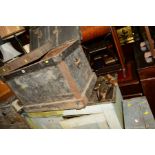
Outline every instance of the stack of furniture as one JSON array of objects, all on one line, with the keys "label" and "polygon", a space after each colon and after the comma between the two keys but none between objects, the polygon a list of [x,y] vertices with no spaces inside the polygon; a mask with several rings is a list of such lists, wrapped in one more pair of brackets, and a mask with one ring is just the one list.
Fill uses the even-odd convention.
[{"label": "stack of furniture", "polygon": [[[0,73],[4,81],[6,81],[13,91],[18,99],[16,104],[12,104],[17,111],[22,113],[24,117],[29,116],[29,113],[34,113],[38,116],[38,113],[54,112],[64,111],[71,112],[71,115],[76,115],[77,113],[74,114],[74,110],[79,112],[79,116],[83,110],[81,109],[85,108],[83,115],[87,115],[89,114],[91,118],[86,117],[82,118],[86,124],[88,119],[93,122],[90,122],[90,129],[92,123],[97,120],[92,120],[94,112],[99,120],[99,123],[103,117],[103,125],[98,125],[102,128],[106,128],[111,124],[108,119],[109,115],[113,116],[114,121],[110,128],[123,128],[122,113],[122,100],[120,92],[118,87],[111,94],[116,97],[108,102],[100,102],[99,105],[95,105],[96,102],[91,103],[90,101],[92,101],[91,96],[97,79],[96,74],[92,71],[88,61],[85,55],[81,46],[81,39],[79,33],[79,27],[71,27],[55,26],[51,27],[32,27],[30,30],[30,44],[31,52],[23,55],[7,63],[0,68]],[[83,128],[83,127],[76,125],[77,128]],[[105,113],[103,109],[107,109]],[[111,33],[114,33],[113,28]],[[87,107],[88,103],[90,107]],[[98,96],[95,94],[96,98]],[[95,108],[97,110],[95,113]],[[32,122],[32,120],[27,122]],[[104,93],[100,95],[104,95]],[[81,116],[79,119],[81,120]]]},{"label": "stack of furniture", "polygon": [[[10,61],[5,63],[0,68],[0,75],[3,81],[7,83],[17,98],[11,105],[4,101],[1,107],[0,114],[1,128],[9,128],[9,122],[10,124],[10,128],[16,128],[19,124],[19,128],[27,128],[26,125],[22,124],[23,116],[31,128],[124,128],[122,103],[123,99],[121,93],[121,91],[125,99],[139,96],[143,96],[143,91],[149,102],[151,108],[153,112],[155,108],[153,103],[154,99],[153,87],[154,69],[154,62],[150,64],[146,64],[141,51],[139,51],[139,40],[132,40],[132,33],[129,33],[131,37],[127,38],[125,30],[121,36],[127,40],[127,43],[120,39],[116,31],[117,28],[106,26],[92,27],[87,26],[81,27],[51,26],[42,26],[40,27],[30,27],[29,31],[30,31],[29,37],[20,37],[24,44],[30,43],[30,53],[23,51],[21,55]],[[128,101],[125,102],[124,106],[125,124],[126,128],[154,128],[152,122],[146,123],[146,125],[138,126],[131,124],[134,118],[130,120],[126,117],[132,113],[138,104],[139,109],[147,108],[140,104],[135,100],[131,100],[134,102]],[[113,81],[117,82],[110,76],[105,76],[108,73],[117,73],[118,85]],[[152,119],[153,116],[142,118],[140,114],[140,119]],[[108,77],[111,83],[109,83],[100,79],[105,79]],[[144,115],[148,115],[152,112],[148,109],[147,114],[143,111]],[[10,92],[7,90],[5,94],[0,93],[1,97]],[[1,81],[2,87],[6,89],[6,87]],[[17,48],[24,49],[20,44]],[[27,36],[27,32],[24,31],[24,36]],[[14,120],[9,118],[15,116]],[[13,44],[12,38],[9,38]],[[136,116],[140,113],[138,111]],[[4,121],[7,119],[11,121]],[[138,69],[136,71],[136,65]],[[22,117],[18,114],[19,112]]]}]

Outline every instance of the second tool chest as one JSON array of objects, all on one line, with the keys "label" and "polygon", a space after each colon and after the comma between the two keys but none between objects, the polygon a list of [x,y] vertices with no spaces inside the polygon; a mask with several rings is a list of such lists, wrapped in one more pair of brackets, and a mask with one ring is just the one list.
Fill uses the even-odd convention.
[{"label": "second tool chest", "polygon": [[[79,42],[79,36],[73,35],[71,39],[65,41],[61,44],[56,45],[44,55],[38,59],[20,67],[12,71],[8,71],[2,75],[4,80],[6,81],[21,102],[20,104],[23,106],[25,111],[46,111],[50,109],[52,110],[65,109],[79,109],[85,106],[88,102],[88,98],[91,94],[93,89],[96,82],[96,75],[92,71],[87,60],[87,59]],[[77,30],[78,35],[78,31],[77,27],[70,27],[65,27],[65,32],[60,34],[58,40],[65,35],[68,35],[68,32],[72,32],[74,28]],[[24,55],[26,59],[31,53]],[[58,31],[63,29],[56,28]],[[17,59],[13,61],[18,61],[18,57]]]}]

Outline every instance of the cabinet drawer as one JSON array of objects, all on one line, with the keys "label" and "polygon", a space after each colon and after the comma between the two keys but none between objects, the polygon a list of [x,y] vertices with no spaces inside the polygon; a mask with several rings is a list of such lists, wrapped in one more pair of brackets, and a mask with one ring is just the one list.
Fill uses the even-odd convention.
[{"label": "cabinet drawer", "polygon": [[131,96],[131,97],[136,94],[142,94],[142,89],[139,82],[134,82],[136,83],[133,83],[126,85],[121,86],[120,84],[120,89],[123,96],[123,97],[127,96]]},{"label": "cabinet drawer", "polygon": [[140,69],[138,72],[139,72],[140,79],[143,80],[141,79],[151,78],[155,77],[155,66],[150,66],[152,67]]}]

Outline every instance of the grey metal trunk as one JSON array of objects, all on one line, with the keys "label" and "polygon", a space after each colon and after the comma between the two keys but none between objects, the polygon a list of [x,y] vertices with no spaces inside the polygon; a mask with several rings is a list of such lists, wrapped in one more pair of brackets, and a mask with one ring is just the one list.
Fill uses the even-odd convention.
[{"label": "grey metal trunk", "polygon": [[77,40],[72,40],[66,42],[59,46],[53,49],[41,58],[35,62],[26,66],[9,73],[8,75],[4,76],[5,79],[14,92],[21,102],[23,106],[25,111],[29,112],[42,111],[64,109],[79,109],[86,106],[88,99],[92,92],[94,86],[96,82],[96,75],[92,71],[90,67],[86,57],[81,46]]}]

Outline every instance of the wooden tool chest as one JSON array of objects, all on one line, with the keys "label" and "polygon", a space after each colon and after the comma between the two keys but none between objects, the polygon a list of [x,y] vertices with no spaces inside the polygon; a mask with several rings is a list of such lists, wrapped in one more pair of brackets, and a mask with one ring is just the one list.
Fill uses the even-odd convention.
[{"label": "wooden tool chest", "polygon": [[[41,30],[37,33],[38,40],[36,39],[37,44],[33,47],[34,51],[38,49],[43,50],[35,54],[34,57],[30,57],[33,53],[33,51],[26,55],[22,56],[25,60],[30,61],[25,66],[25,62],[21,62],[24,64],[18,64],[18,68],[10,71],[9,68],[5,73],[1,74],[3,76],[3,80],[5,80],[12,89],[20,101],[20,103],[24,108],[25,111],[29,112],[53,110],[68,109],[79,109],[85,107],[88,102],[88,98],[91,94],[93,89],[96,82],[96,75],[92,71],[87,60],[87,59],[79,42],[80,42],[78,34],[79,32],[77,27],[49,27],[40,27],[40,29],[45,30],[49,30],[54,33],[43,33]],[[48,47],[40,48],[48,43]],[[55,38],[58,42],[52,42]],[[18,59],[13,61],[17,64]],[[43,41],[39,41],[42,36]],[[20,56],[19,61],[23,60]],[[46,34],[49,35],[47,40]],[[49,39],[50,34],[51,34],[51,39]],[[31,33],[31,38],[33,35]],[[32,38],[32,43],[34,41]],[[38,53],[40,54],[38,57]],[[36,33],[33,34],[36,35]],[[9,64],[6,65],[9,66]]]}]

